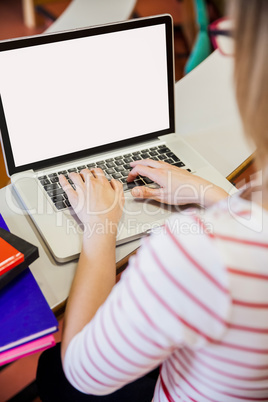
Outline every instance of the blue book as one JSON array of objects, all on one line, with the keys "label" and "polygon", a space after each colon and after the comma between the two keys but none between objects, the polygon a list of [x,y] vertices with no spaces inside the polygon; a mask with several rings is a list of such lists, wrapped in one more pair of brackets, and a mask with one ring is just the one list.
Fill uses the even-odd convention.
[{"label": "blue book", "polygon": [[0,228],[4,229],[9,231],[8,227],[5,222],[1,214],[0,215]]},{"label": "blue book", "polygon": [[[19,275],[11,282],[2,289],[0,291],[0,353],[52,333],[58,330],[58,323],[55,317],[29,268]],[[0,227],[8,229],[1,215],[0,216]]]}]

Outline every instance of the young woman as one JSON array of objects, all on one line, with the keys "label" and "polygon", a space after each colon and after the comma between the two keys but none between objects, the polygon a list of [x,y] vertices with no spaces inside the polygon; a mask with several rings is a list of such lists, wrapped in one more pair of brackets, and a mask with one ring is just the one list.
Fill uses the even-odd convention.
[{"label": "young woman", "polygon": [[[161,162],[148,160],[133,162],[129,180],[140,174],[147,176],[160,184],[160,189],[138,188],[132,195],[143,198],[153,198],[159,201],[174,204],[186,204],[196,194],[196,202],[207,208],[202,211],[174,215],[161,231],[146,239],[117,284],[115,286],[115,248],[116,226],[121,216],[123,201],[122,187],[116,180],[108,182],[100,169],[82,171],[82,175],[70,174],[78,190],[69,187],[63,176],[61,182],[75,211],[85,226],[82,251],[66,309],[61,350],[62,365],[67,381],[61,368],[59,348],[52,349],[43,354],[40,360],[37,379],[43,401],[154,401],[264,401],[268,400],[268,125],[268,0],[233,0],[231,4],[232,31],[214,27],[214,34],[234,39],[235,77],[238,103],[246,133],[255,141],[258,151],[256,161],[262,173],[262,186],[257,188],[252,185],[247,191],[229,198],[223,190],[189,173]],[[99,226],[107,229],[104,234],[92,233],[87,229]],[[90,214],[86,209],[90,204]]]}]

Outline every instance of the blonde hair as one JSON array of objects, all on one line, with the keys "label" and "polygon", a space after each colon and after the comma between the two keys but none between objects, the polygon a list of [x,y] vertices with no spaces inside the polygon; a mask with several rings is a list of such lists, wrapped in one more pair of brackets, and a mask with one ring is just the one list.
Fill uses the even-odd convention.
[{"label": "blonde hair", "polygon": [[243,123],[246,134],[253,140],[257,147],[257,160],[262,166],[267,165],[268,159],[268,0],[231,0],[230,5],[230,12],[234,19],[235,59],[235,80],[237,100]]}]

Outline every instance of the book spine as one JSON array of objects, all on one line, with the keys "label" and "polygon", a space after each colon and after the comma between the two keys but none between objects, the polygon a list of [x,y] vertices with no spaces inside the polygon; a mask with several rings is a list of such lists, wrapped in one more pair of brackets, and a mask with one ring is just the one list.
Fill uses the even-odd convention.
[{"label": "book spine", "polygon": [[48,348],[55,346],[56,343],[53,335],[49,335],[41,338],[37,340],[32,341],[24,345],[19,346],[7,351],[0,353],[0,366],[3,365],[7,364],[19,358],[27,356],[37,352],[40,352]]}]

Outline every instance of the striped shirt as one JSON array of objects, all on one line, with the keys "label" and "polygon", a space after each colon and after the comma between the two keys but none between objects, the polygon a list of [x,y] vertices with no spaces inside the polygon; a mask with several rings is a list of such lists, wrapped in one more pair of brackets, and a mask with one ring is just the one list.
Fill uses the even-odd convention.
[{"label": "striped shirt", "polygon": [[219,402],[238,401],[268,401],[268,214],[257,205],[244,200],[236,195],[203,212],[189,211],[174,215],[163,228],[144,241],[136,256],[132,257],[121,279],[89,324],[73,338],[67,349],[64,365],[65,374],[73,386],[85,393],[99,395],[111,393],[155,368],[161,364],[160,374],[155,389],[153,401],[215,401]]}]

